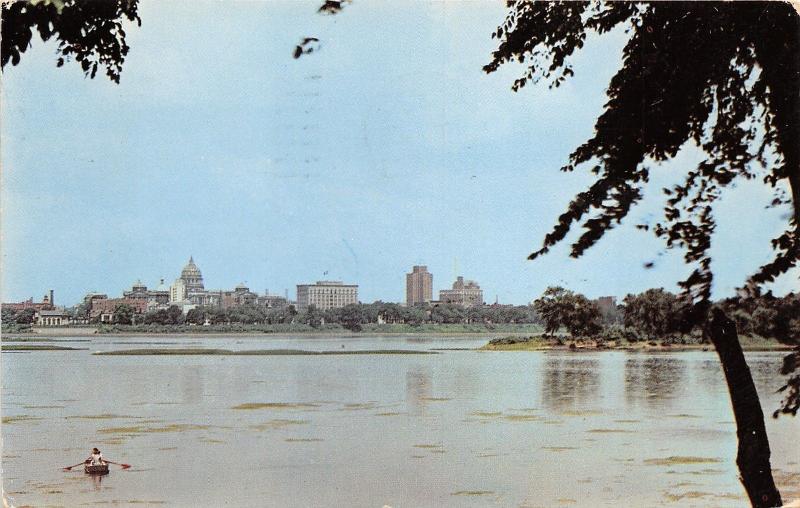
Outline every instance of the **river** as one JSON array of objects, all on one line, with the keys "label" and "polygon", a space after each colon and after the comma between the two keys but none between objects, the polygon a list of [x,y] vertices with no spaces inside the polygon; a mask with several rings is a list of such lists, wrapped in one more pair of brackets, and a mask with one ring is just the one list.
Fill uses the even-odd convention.
[{"label": "river", "polygon": [[[5,496],[15,506],[157,505],[161,506],[374,507],[504,506],[519,507],[586,506],[745,506],[747,502],[735,470],[736,436],[723,377],[714,352],[631,353],[627,352],[487,352],[456,349],[479,347],[486,337],[277,337],[273,336],[195,337],[128,337],[113,335],[46,343],[88,350],[2,353],[2,473]],[[296,349],[322,351],[395,349],[435,351],[427,355],[231,356],[98,356],[92,352],[140,348]],[[786,499],[800,499],[800,419],[767,417],[775,472]],[[778,406],[782,353],[747,354],[767,415]],[[79,469],[66,473],[59,468],[80,462],[96,445],[108,459],[133,465],[125,471],[113,466],[110,475],[93,479]]]}]

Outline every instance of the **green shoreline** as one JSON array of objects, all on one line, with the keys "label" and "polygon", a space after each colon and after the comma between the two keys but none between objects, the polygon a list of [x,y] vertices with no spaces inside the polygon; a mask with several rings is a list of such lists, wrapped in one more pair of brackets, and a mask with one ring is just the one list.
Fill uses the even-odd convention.
[{"label": "green shoreline", "polygon": [[287,349],[245,350],[238,351],[222,349],[173,349],[143,348],[141,349],[117,350],[92,353],[97,356],[154,356],[159,355],[172,356],[201,355],[224,356],[306,356],[329,355],[415,355],[420,354],[424,355],[437,354],[437,352],[420,350],[370,350],[316,351]]},{"label": "green shoreline", "polygon": [[[675,352],[698,351],[714,351],[713,345],[709,343],[691,343],[687,344],[650,341],[628,342],[584,340],[574,340],[567,338],[554,339],[538,336],[520,340],[515,337],[506,337],[497,341],[491,341],[478,349],[482,351],[555,351],[595,352],[610,351],[645,352]],[[766,340],[760,337],[740,336],[740,342],[743,350],[750,352],[789,351],[797,347],[772,340]],[[510,343],[501,343],[506,341]]]}]

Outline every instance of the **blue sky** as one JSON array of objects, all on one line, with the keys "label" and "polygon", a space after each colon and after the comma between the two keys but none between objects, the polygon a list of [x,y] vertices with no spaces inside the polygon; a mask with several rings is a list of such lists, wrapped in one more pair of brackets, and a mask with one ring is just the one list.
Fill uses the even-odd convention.
[{"label": "blue sky", "polygon": [[[576,76],[557,90],[530,86],[515,94],[509,88],[522,69],[512,64],[487,77],[481,70],[495,45],[489,36],[504,14],[503,5],[483,2],[355,2],[336,17],[315,14],[319,2],[172,1],[141,4],[142,26],[128,29],[130,51],[118,86],[101,77],[87,80],[75,63],[55,68],[55,44],[35,39],[18,66],[4,68],[2,90],[2,301],[17,301],[55,289],[57,304],[73,304],[91,290],[117,295],[139,277],[149,285],[174,280],[191,254],[203,272],[207,288],[228,288],[245,281],[253,290],[295,294],[295,284],[331,278],[359,284],[361,301],[403,301],[405,274],[415,264],[427,264],[434,277],[434,290],[448,288],[457,273],[480,282],[488,302],[526,303],[554,283],[594,296],[624,294],[662,286],[672,290],[689,271],[677,250],[665,252],[660,241],[632,226],[642,220],[657,221],[664,200],[658,185],[673,182],[699,155],[691,149],[682,150],[676,161],[657,169],[646,202],[580,260],[569,259],[566,243],[535,263],[526,260],[572,197],[592,180],[587,172],[559,173],[571,150],[588,137],[605,100],[604,89],[617,67],[625,36],[621,31],[592,42],[574,59]],[[757,182],[738,186],[721,204],[715,246],[716,296],[726,296],[771,255],[768,240],[780,232],[784,210],[764,210],[772,195]],[[291,51],[302,36],[320,37],[321,51],[294,61]],[[778,294],[798,287],[796,271],[776,284]]]}]

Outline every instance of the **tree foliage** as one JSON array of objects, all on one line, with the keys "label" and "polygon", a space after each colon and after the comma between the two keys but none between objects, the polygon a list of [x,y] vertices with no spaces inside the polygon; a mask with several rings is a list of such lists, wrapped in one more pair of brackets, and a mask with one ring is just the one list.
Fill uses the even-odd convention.
[{"label": "tree foliage", "polygon": [[590,188],[576,196],[540,248],[529,256],[534,259],[565,238],[573,225],[580,224],[585,231],[572,246],[571,255],[577,258],[600,239],[605,232],[621,222],[640,198],[649,178],[648,163],[667,161],[688,142],[697,144],[707,156],[696,168],[686,170],[684,183],[665,190],[668,198],[663,221],[652,228],[669,246],[686,247],[685,260],[696,268],[681,285],[697,301],[709,300],[712,278],[708,251],[715,225],[712,206],[727,188],[738,179],[756,179],[760,165],[771,167],[762,180],[775,189],[775,204],[788,202],[779,182],[788,183],[795,197],[794,212],[785,233],[775,240],[776,257],[750,278],[751,285],[770,281],[797,264],[800,245],[797,234],[800,150],[796,141],[800,132],[800,76],[798,15],[787,2],[616,2],[606,3],[509,1],[509,15],[493,35],[500,41],[484,71],[493,72],[509,61],[528,62],[527,72],[511,86],[515,90],[543,80],[556,87],[574,72],[568,60],[592,34],[603,34],[622,24],[632,34],[623,51],[622,67],[612,79],[607,90],[608,101],[596,124],[594,135],[572,153],[564,172],[586,164],[597,177]]},{"label": "tree foliage", "polygon": [[120,304],[115,307],[113,315],[113,323],[116,324],[125,324],[123,325],[133,324],[134,316],[134,309],[130,306],[126,304]]},{"label": "tree foliage", "polygon": [[650,338],[663,337],[677,333],[681,330],[681,316],[683,307],[675,295],[661,288],[656,289],[650,289],[638,295],[628,295],[624,300],[624,326],[638,329]]},{"label": "tree foliage", "polygon": [[573,337],[595,335],[602,329],[600,308],[581,294],[573,292],[562,287],[551,287],[547,288],[541,297],[535,300],[533,306],[545,326],[546,333],[553,334],[563,327],[567,329]]},{"label": "tree foliage", "polygon": [[57,66],[61,67],[66,62],[73,60],[79,63],[85,75],[93,79],[100,68],[104,68],[109,79],[119,84],[123,63],[130,48],[126,43],[125,20],[141,23],[138,13],[138,0],[105,0],[101,1],[59,0],[22,0],[2,3],[2,38],[0,42],[0,59],[4,68],[8,62],[15,66],[20,62],[21,56],[30,46],[35,30],[44,42],[54,37],[58,42],[58,52]]}]

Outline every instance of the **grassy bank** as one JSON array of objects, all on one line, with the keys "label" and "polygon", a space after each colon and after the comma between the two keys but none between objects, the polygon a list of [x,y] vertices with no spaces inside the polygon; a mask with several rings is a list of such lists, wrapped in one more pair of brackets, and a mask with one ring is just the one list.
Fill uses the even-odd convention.
[{"label": "grassy bank", "polygon": [[173,355],[181,356],[188,355],[233,356],[288,356],[327,355],[392,355],[423,354],[437,354],[436,352],[415,350],[351,350],[315,351],[286,349],[252,350],[237,351],[222,349],[204,349],[200,348],[184,349],[173,349],[146,348],[142,349],[118,350],[92,353],[99,356],[140,356]]},{"label": "grassy bank", "polygon": [[[713,350],[713,345],[702,342],[698,338],[689,336],[677,339],[672,338],[668,339],[647,340],[632,342],[621,340],[605,341],[588,338],[574,339],[568,336],[546,336],[542,333],[524,337],[509,336],[491,340],[479,349],[489,351],[530,351],[553,350],[612,350],[635,351],[674,351]],[[747,351],[760,351],[789,350],[793,347],[774,340],[752,335],[741,335],[739,339],[743,349]]]},{"label": "grassy bank", "polygon": [[[379,324],[373,323],[363,324],[360,331],[354,331],[337,324],[326,324],[313,327],[307,324],[237,324],[233,323],[206,326],[194,325],[160,325],[156,324],[144,325],[97,325],[96,334],[295,334],[346,335],[391,334],[506,334],[534,334],[543,332],[541,326],[534,324],[449,324],[427,323],[418,325],[404,324]],[[41,333],[47,329],[39,329]]]}]

